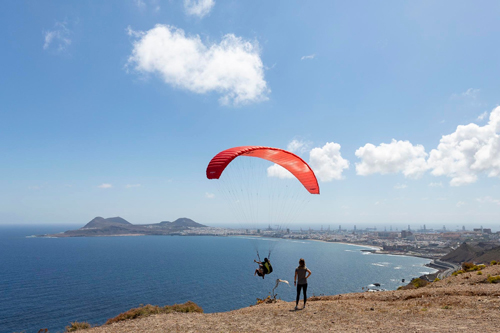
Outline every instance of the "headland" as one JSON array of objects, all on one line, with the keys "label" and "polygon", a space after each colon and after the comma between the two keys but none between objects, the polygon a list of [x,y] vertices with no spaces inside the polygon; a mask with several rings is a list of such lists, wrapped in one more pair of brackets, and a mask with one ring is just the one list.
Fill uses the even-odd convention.
[{"label": "headland", "polygon": [[136,319],[122,321],[89,329],[84,331],[89,333],[134,332],[298,332],[322,332],[331,331],[354,332],[453,332],[461,331],[476,332],[497,332],[500,325],[500,291],[497,284],[490,282],[492,276],[500,278],[500,265],[484,267],[481,271],[473,271],[448,277],[421,287],[405,290],[355,293],[332,296],[310,297],[304,309],[299,302],[299,310],[294,310],[295,302],[274,301],[269,300],[256,305],[232,311],[220,313],[180,313],[158,314]]}]

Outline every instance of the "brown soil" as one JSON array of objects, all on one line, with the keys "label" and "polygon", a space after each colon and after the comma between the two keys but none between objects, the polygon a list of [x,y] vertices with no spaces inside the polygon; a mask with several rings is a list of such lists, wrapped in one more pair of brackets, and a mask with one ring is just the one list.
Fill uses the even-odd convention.
[{"label": "brown soil", "polygon": [[327,331],[350,332],[458,332],[462,331],[477,332],[500,332],[500,284],[487,283],[487,275],[500,275],[500,265],[485,268],[480,276],[475,272],[466,273],[439,281],[418,289],[393,291],[356,293],[331,296],[313,297],[308,300],[306,308],[294,311],[294,302],[278,301],[274,303],[265,303],[229,312],[208,314],[200,313],[179,313],[155,315],[149,317],[125,321],[93,328],[85,331],[89,333],[120,332],[251,332],[323,332]]}]

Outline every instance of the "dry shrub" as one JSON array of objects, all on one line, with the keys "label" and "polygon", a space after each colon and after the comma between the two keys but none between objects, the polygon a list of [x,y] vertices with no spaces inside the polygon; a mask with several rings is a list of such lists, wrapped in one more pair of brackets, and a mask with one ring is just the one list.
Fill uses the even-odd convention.
[{"label": "dry shrub", "polygon": [[71,321],[70,326],[66,326],[66,332],[72,332],[85,329],[91,328],[91,326],[89,323],[85,322],[72,322]]},{"label": "dry shrub", "polygon": [[415,288],[418,288],[426,286],[426,285],[430,283],[426,280],[420,278],[416,278],[411,281],[411,284],[415,286]]},{"label": "dry shrub", "polygon": [[105,324],[111,324],[120,321],[133,319],[141,317],[145,317],[156,314],[166,314],[176,312],[181,312],[185,313],[190,312],[195,312],[202,313],[203,309],[193,302],[189,301],[183,304],[177,304],[170,306],[169,305],[162,307],[151,305],[147,305],[124,312],[113,318],[108,320]]},{"label": "dry shrub", "polygon": [[500,283],[500,275],[496,276],[488,276],[487,281],[490,283]]},{"label": "dry shrub", "polygon": [[270,295],[267,296],[267,297],[263,299],[257,298],[257,300],[256,304],[259,305],[257,304],[268,303],[275,303],[277,301],[275,297],[273,298],[272,299]]},{"label": "dry shrub", "polygon": [[474,263],[470,262],[466,262],[462,263],[462,270],[465,271],[470,271],[474,270],[474,265],[475,267]]}]

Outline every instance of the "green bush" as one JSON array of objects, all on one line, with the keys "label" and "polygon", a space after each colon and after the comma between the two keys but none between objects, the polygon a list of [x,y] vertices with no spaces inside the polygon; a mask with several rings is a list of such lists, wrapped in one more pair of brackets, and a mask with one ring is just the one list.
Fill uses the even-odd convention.
[{"label": "green bush", "polygon": [[478,270],[477,275],[482,275],[483,274],[480,270],[479,272]]},{"label": "green bush", "polygon": [[490,265],[497,265],[497,261],[493,260],[494,261],[491,261]]},{"label": "green bush", "polygon": [[454,272],[451,274],[454,276],[460,275],[458,274],[462,274],[465,272],[463,270],[459,270]]},{"label": "green bush", "polygon": [[89,323],[85,322],[73,322],[69,324],[71,325],[70,326],[66,326],[66,332],[73,332],[79,330],[91,328],[91,326]]},{"label": "green bush", "polygon": [[436,277],[433,282],[437,282],[441,280],[437,277]]}]

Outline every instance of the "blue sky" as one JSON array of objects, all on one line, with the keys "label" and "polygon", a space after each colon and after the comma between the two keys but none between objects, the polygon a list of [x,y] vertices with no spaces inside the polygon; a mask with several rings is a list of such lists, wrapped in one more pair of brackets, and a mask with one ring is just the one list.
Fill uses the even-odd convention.
[{"label": "blue sky", "polygon": [[489,227],[500,230],[500,169],[499,48],[498,1],[485,1],[479,5],[464,1],[349,1],[188,1],[130,0],[126,1],[12,1],[3,3],[0,13],[1,41],[0,98],[0,224],[83,224],[96,216],[120,216],[134,223],[153,223],[185,216],[209,225],[231,224],[231,218],[223,208],[212,182],[205,178],[205,169],[212,156],[227,148],[244,145],[261,145],[293,150],[311,165],[319,179],[322,194],[312,199],[306,211],[311,228],[326,225],[349,227],[398,227],[457,228]]}]

